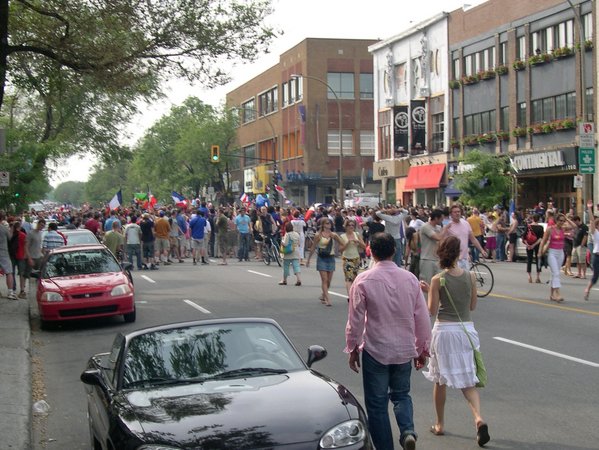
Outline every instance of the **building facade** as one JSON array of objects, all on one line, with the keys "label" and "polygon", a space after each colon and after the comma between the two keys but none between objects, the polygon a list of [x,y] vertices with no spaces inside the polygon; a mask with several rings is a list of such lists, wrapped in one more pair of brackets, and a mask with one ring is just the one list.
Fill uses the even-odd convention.
[{"label": "building facade", "polygon": [[450,67],[451,147],[448,170],[450,174],[459,169],[459,159],[474,148],[496,155],[509,156],[515,173],[514,189],[511,195],[519,206],[531,208],[540,201],[551,201],[564,212],[572,208],[581,212],[584,193],[589,199],[593,191],[593,177],[586,176],[582,187],[575,187],[575,177],[581,173],[578,155],[578,123],[594,121],[594,88],[596,73],[593,27],[594,19],[593,2],[572,0],[573,8],[565,1],[547,0],[524,2],[513,0],[490,0],[474,8],[450,12],[448,20]]},{"label": "building facade", "polygon": [[370,49],[373,56],[375,79],[375,128],[377,135],[377,148],[374,167],[374,178],[382,183],[381,189],[387,202],[407,204],[445,204],[445,196],[448,141],[446,122],[449,115],[448,91],[448,48],[447,13],[441,13],[395,36],[372,45]]},{"label": "building facade", "polygon": [[237,158],[232,158],[230,170],[233,189],[239,194],[265,194],[274,182],[283,187],[287,198],[296,204],[329,203],[339,199],[340,186],[346,190],[361,186],[366,189],[378,187],[372,180],[372,167],[374,156],[373,62],[367,47],[377,41],[371,40],[321,39],[308,38],[279,56],[279,63],[226,95],[226,105],[239,111],[239,127],[237,131]]}]

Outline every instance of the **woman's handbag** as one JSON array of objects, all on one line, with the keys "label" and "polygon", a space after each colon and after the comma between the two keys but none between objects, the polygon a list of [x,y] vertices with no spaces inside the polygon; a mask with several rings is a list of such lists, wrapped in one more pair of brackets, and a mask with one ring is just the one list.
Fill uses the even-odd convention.
[{"label": "woman's handbag", "polygon": [[480,388],[485,387],[488,381],[488,378],[481,351],[475,348],[470,336],[460,317],[456,307],[450,294],[446,286],[445,277],[441,275],[440,280],[440,285],[444,288],[447,295],[454,309],[467,336],[473,350],[474,362],[476,370],[476,375],[479,381],[475,386]]},{"label": "woman's handbag", "polygon": [[283,245],[283,243],[280,244],[280,253],[284,255],[292,253],[294,251],[294,247],[293,242],[290,238],[289,241],[287,244],[288,245]]},{"label": "woman's handbag", "polygon": [[331,237],[328,243],[325,248],[317,247],[317,252],[318,256],[323,257],[330,257],[333,245],[333,238]]}]

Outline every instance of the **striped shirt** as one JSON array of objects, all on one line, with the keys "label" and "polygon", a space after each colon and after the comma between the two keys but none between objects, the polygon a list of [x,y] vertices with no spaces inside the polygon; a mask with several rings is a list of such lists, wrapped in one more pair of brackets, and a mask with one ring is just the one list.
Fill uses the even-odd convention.
[{"label": "striped shirt", "polygon": [[52,249],[60,247],[64,245],[64,240],[62,236],[53,230],[49,230],[45,236],[44,235],[42,246],[43,250],[48,251],[52,250]]}]

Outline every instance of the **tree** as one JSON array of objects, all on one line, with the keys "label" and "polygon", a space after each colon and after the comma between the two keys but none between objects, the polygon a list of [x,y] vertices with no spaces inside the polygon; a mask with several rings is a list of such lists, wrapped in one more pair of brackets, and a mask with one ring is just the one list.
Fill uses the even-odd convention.
[{"label": "tree", "polygon": [[230,81],[227,73],[222,70],[222,63],[237,60],[253,61],[261,52],[266,51],[275,34],[271,28],[264,26],[264,18],[272,12],[269,0],[238,1],[234,0],[163,0],[155,3],[142,0],[99,0],[91,2],[86,0],[47,0],[42,3],[28,0],[0,0],[0,106],[2,106],[6,82],[25,79],[17,57],[43,61],[74,73],[90,75],[98,85],[108,90],[136,89],[158,89],[154,81],[175,77],[217,85]]},{"label": "tree", "polygon": [[62,204],[70,204],[78,207],[87,200],[85,194],[86,182],[67,181],[56,186],[49,196],[50,199]]},{"label": "tree", "polygon": [[467,153],[462,162],[468,169],[462,173],[455,176],[455,187],[462,192],[460,199],[464,204],[485,208],[490,208],[497,203],[501,203],[509,197],[513,182],[508,161],[503,157],[499,157],[484,153],[479,150],[474,150]]}]

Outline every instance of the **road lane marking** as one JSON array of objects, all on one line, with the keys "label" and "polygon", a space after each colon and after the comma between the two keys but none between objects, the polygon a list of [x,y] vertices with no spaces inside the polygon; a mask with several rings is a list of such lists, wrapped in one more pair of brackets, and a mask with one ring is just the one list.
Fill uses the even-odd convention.
[{"label": "road lane marking", "polygon": [[187,299],[182,300],[189,305],[205,314],[211,314],[211,312],[199,305],[198,305],[192,301]]},{"label": "road lane marking", "polygon": [[594,367],[599,367],[599,363],[596,363],[567,355],[556,352],[538,347],[500,337],[494,337],[494,339],[514,345],[522,347],[557,357],[576,362]]},{"label": "road lane marking", "polygon": [[156,281],[155,281],[149,277],[145,275],[141,275],[142,278],[151,283],[156,283]]},{"label": "road lane marking", "polygon": [[342,294],[331,291],[328,291],[329,295],[337,296],[339,297],[346,298],[349,296],[346,294]]},{"label": "road lane marking", "polygon": [[523,303],[538,305],[550,308],[554,308],[572,312],[575,312],[590,315],[599,316],[599,312],[595,311],[591,311],[573,307],[557,304],[551,304],[546,302],[540,301],[530,300],[509,296],[508,295],[494,294],[493,293],[488,296],[492,297],[520,302]]},{"label": "road lane marking", "polygon": [[251,273],[265,277],[273,278],[272,277],[272,276],[268,274],[263,273],[251,270],[248,270],[249,273]]}]

